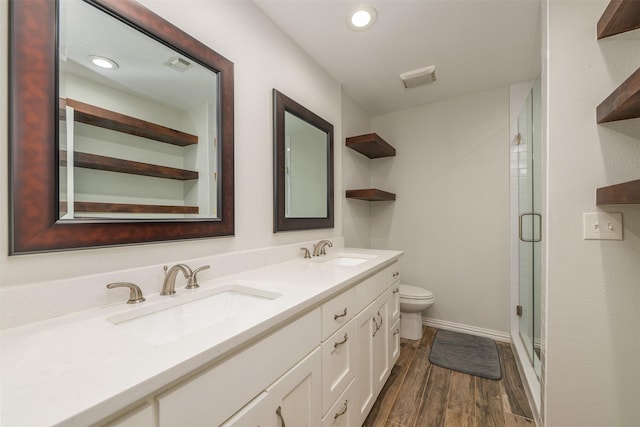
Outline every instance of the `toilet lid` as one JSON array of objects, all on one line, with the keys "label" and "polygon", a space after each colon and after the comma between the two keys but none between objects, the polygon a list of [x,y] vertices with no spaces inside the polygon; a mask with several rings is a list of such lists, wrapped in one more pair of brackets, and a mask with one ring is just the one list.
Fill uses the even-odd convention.
[{"label": "toilet lid", "polygon": [[400,284],[399,289],[400,297],[407,299],[422,300],[433,299],[433,293],[425,289],[415,286]]}]

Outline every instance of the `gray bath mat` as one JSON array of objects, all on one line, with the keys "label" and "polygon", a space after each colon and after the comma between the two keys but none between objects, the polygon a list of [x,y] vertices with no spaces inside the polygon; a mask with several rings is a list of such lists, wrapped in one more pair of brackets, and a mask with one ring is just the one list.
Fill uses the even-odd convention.
[{"label": "gray bath mat", "polygon": [[498,380],[501,378],[501,372],[498,351],[495,342],[488,338],[481,337],[445,330],[439,330],[436,334],[429,358],[430,362],[438,366],[489,379]]}]

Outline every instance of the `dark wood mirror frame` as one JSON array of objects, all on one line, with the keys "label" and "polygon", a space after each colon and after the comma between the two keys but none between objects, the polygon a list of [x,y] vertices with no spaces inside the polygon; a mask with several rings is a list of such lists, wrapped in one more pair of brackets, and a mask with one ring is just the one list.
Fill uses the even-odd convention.
[{"label": "dark wood mirror frame", "polygon": [[[274,146],[274,232],[283,231],[328,228],[334,227],[333,150],[334,133],[333,125],[290,98],[273,88]],[[327,217],[313,218],[286,218],[285,211],[285,110],[328,134],[327,171]]]},{"label": "dark wood mirror frame", "polygon": [[219,193],[219,219],[137,221],[85,222],[80,221],[72,223],[58,221],[58,97],[57,0],[9,0],[9,117],[10,255],[18,254],[149,242],[234,235],[234,72],[233,63],[162,18],[134,1],[110,0],[85,0],[151,37],[185,54],[218,73],[219,79],[220,154]]}]

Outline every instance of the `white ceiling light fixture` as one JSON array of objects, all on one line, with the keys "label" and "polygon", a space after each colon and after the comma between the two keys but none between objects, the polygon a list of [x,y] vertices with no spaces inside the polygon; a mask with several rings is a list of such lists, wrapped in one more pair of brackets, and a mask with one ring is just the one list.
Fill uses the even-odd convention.
[{"label": "white ceiling light fixture", "polygon": [[92,63],[96,66],[103,69],[110,70],[115,70],[119,68],[119,66],[116,62],[109,58],[101,56],[95,55],[93,55],[89,57]]},{"label": "white ceiling light fixture", "polygon": [[377,12],[372,6],[368,5],[361,5],[351,10],[347,18],[347,24],[349,28],[355,31],[363,31],[368,29],[372,27],[376,21],[377,16]]}]

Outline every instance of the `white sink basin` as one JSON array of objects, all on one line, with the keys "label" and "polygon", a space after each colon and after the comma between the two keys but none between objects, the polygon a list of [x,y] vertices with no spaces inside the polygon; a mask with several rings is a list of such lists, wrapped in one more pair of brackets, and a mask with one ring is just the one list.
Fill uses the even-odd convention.
[{"label": "white sink basin", "polygon": [[366,259],[350,257],[336,257],[325,262],[328,264],[343,266],[355,266],[363,263],[369,260]]},{"label": "white sink basin", "polygon": [[236,284],[231,284],[205,291],[178,297],[171,297],[169,301],[151,306],[112,316],[107,320],[121,330],[153,345],[164,344],[200,331],[214,325],[237,321],[261,308],[269,306],[271,302],[282,295],[277,293]]},{"label": "white sink basin", "polygon": [[359,254],[337,254],[326,260],[322,260],[323,263],[334,265],[350,267],[359,265],[372,259],[376,257],[375,255]]}]

